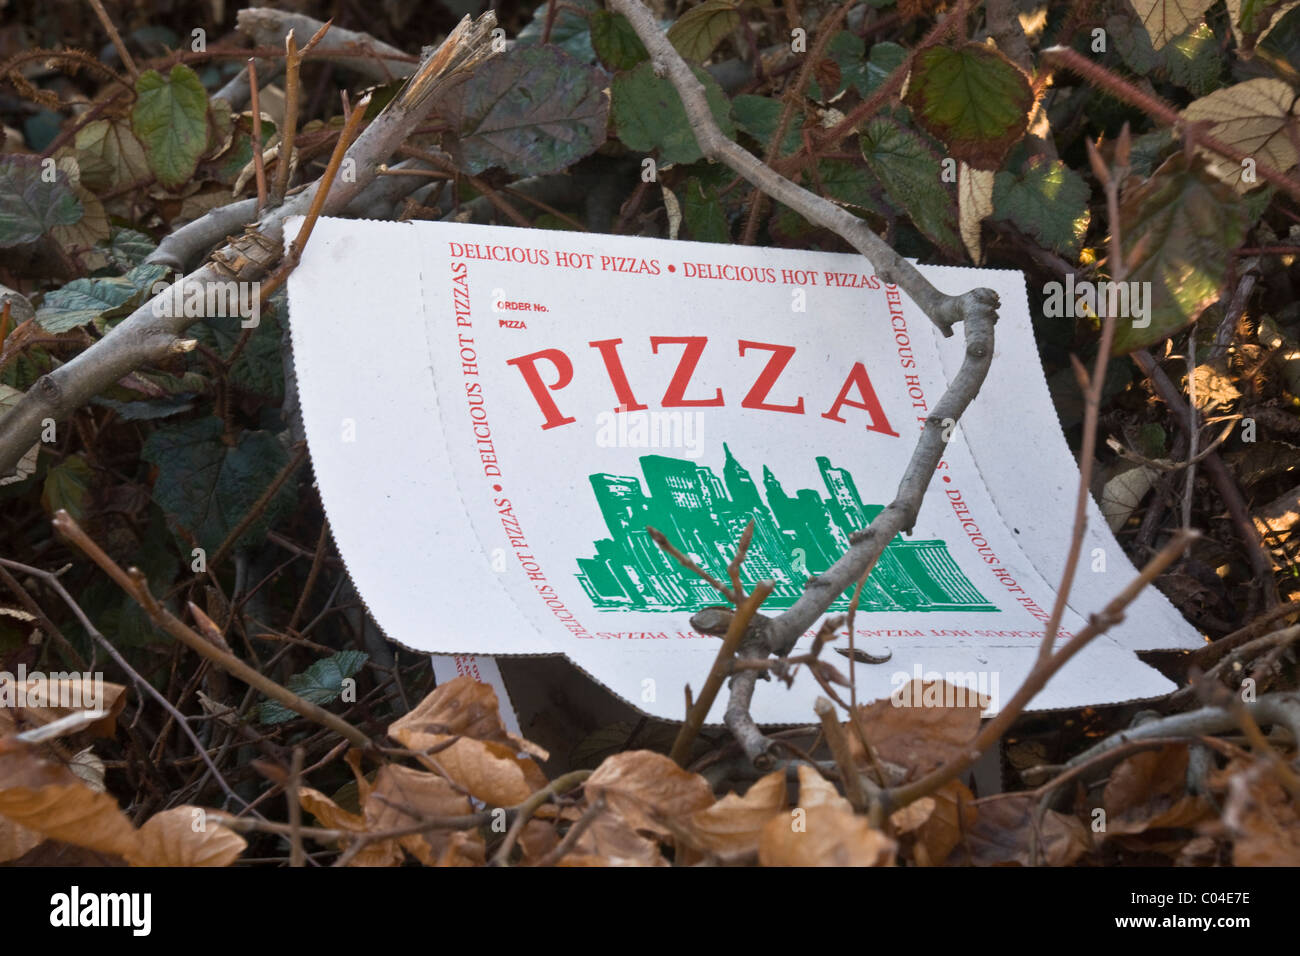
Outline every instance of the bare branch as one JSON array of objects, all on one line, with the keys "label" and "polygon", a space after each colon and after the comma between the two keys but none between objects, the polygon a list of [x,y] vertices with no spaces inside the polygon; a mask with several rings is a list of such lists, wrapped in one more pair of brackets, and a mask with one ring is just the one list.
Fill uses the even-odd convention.
[{"label": "bare branch", "polygon": [[[198,319],[183,315],[157,315],[155,296],[112,329],[103,339],[54,371],[41,377],[0,421],[0,476],[12,474],[23,454],[38,441],[45,419],[61,420],[126,374],[183,346],[179,334]],[[496,19],[490,11],[472,23],[467,16],[439,48],[430,53],[403,92],[369,125],[348,151],[347,159],[354,161],[355,178],[334,183],[322,210],[327,215],[345,208],[374,177],[379,166],[393,153],[424,118],[432,99],[446,84],[459,79],[492,54],[489,38]],[[202,285],[218,281],[259,279],[281,256],[285,219],[308,212],[322,183],[317,181],[262,217],[255,231],[230,243],[214,256],[223,262],[206,264],[184,278],[184,283]]]}]

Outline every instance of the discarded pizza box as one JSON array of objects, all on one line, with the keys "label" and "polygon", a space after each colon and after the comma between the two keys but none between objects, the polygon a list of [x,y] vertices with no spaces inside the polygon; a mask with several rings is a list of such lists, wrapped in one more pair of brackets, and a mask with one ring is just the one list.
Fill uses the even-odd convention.
[{"label": "discarded pizza box", "polygon": [[[288,287],[298,391],[316,479],[341,556],[371,615],[391,640],[420,651],[475,656],[561,654],[646,714],[680,720],[685,686],[701,687],[718,649],[718,639],[691,630],[690,615],[721,596],[653,544],[650,526],[720,579],[744,525],[755,522],[742,582],[774,581],[764,613],[775,617],[893,497],[925,417],[962,364],[963,330],[945,339],[907,296],[877,277],[861,256],[435,222],[399,223],[320,220]],[[854,665],[859,701],[889,696],[916,677],[945,679],[988,696],[990,713],[1019,686],[1038,652],[1071,534],[1078,473],[1053,409],[1031,331],[1024,276],[1015,271],[922,266],[922,272],[944,293],[988,286],[1001,296],[995,353],[984,388],[953,430],[912,532],[891,542],[866,582],[855,626],[857,646],[889,662]],[[1033,710],[1158,697],[1174,685],[1135,655],[1140,650],[1197,647],[1203,639],[1157,590],[1147,588],[1117,627],[1092,642],[1033,699]],[[1083,556],[1061,631],[1074,634],[1136,574],[1091,500]],[[805,668],[792,685],[760,681],[751,712],[760,723],[805,722],[821,689]],[[721,721],[725,692],[709,716]]]}]

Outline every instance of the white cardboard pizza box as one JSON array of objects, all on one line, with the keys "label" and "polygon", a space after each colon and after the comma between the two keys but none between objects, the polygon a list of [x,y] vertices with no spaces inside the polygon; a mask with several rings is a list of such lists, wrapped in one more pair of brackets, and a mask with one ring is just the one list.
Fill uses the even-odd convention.
[{"label": "white cardboard pizza box", "polygon": [[[763,613],[776,616],[893,496],[923,419],[961,365],[963,330],[944,339],[907,296],[881,282],[861,256],[435,222],[403,223],[321,219],[289,284],[290,320],[298,389],[315,475],[339,552],[369,612],[392,641],[438,655],[562,654],[633,706],[667,720],[682,718],[683,685],[701,686],[718,648],[717,639],[691,631],[690,614],[721,597],[654,547],[644,529],[650,524],[720,577],[740,528],[756,522],[743,580],[777,582]],[[890,661],[855,667],[859,701],[886,696],[913,676],[939,674],[1005,701],[1032,667],[1068,547],[1078,473],[1055,416],[1032,335],[1024,279],[1017,271],[922,266],[923,273],[943,292],[992,287],[1001,299],[994,360],[985,386],[953,431],[912,533],[892,542],[868,581],[856,622],[857,645]],[[1033,710],[1110,703],[1164,695],[1173,683],[1137,658],[1136,650],[1195,648],[1204,640],[1156,589],[1147,588],[1117,627],[1092,642],[1033,699]],[[1062,632],[1074,633],[1136,574],[1091,500],[1087,536]],[[751,712],[762,723],[807,722],[820,687],[804,670],[791,687],[760,681]],[[720,722],[725,693],[709,716]]]}]

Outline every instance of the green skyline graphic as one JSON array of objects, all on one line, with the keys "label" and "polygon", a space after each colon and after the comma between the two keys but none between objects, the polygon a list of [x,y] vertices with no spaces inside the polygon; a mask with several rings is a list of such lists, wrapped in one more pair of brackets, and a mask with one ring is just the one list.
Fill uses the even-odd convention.
[{"label": "green skyline graphic", "polygon": [[[595,556],[577,559],[579,581],[596,609],[665,612],[693,611],[720,601],[715,589],[664,553],[646,532],[647,525],[661,531],[674,546],[724,582],[737,539],[751,518],[755,532],[740,576],[747,591],[764,579],[776,582],[765,608],[788,609],[802,592],[808,577],[826,570],[849,546],[849,535],[868,526],[884,505],[864,505],[849,470],[833,467],[826,456],[816,458],[828,496],[807,488],[788,496],[769,467],[763,466],[764,499],[747,470],[740,465],[724,442],[723,478],[689,460],[651,454],[639,458],[646,486],[636,477],[599,473],[588,476],[610,537],[594,541]],[[858,609],[863,612],[916,611],[992,612],[999,610],[977,590],[951,556],[944,540],[909,540],[899,536],[887,546],[865,585]],[[832,609],[847,609],[852,588],[832,603]]]}]

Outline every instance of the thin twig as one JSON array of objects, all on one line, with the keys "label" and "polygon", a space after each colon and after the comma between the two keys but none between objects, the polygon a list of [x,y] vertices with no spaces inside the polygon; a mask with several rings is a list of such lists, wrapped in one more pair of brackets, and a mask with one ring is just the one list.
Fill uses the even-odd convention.
[{"label": "thin twig", "polygon": [[106,31],[126,70],[133,80],[138,77],[138,69],[117,28],[107,13],[101,0],[88,0],[101,24]]},{"label": "thin twig", "polygon": [[264,159],[262,149],[262,128],[260,106],[260,97],[255,58],[249,57],[248,62],[248,71],[250,95],[250,104],[252,115],[252,147],[257,195],[256,216],[260,218],[266,205],[267,197],[267,188]]},{"label": "thin twig", "polygon": [[365,734],[336,715],[298,696],[251,667],[234,655],[220,649],[190,628],[159,604],[150,592],[143,575],[135,569],[124,571],[77,523],[64,509],[56,511],[53,521],[55,529],[105,571],[124,591],[141,605],[154,623],[196,653],[225,670],[235,677],[302,716],[339,734],[363,749],[371,748],[371,741]]},{"label": "thin twig", "polygon": [[748,629],[754,615],[774,589],[774,582],[764,581],[758,584],[750,595],[744,599],[732,617],[726,634],[703,687],[693,706],[688,713],[675,741],[669,757],[681,766],[685,766],[694,740],[703,724],[723,683],[731,670],[731,663]]}]

